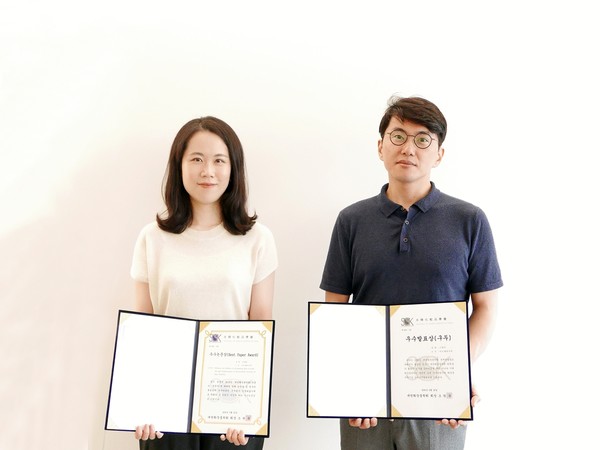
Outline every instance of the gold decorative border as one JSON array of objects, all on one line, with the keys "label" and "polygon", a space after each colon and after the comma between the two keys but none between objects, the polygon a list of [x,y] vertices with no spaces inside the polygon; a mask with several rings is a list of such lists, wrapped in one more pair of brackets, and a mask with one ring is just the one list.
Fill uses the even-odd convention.
[{"label": "gold decorative border", "polygon": [[263,321],[262,323],[265,328],[271,333],[273,333],[273,321]]},{"label": "gold decorative border", "polygon": [[459,417],[459,418],[464,419],[472,419],[471,410],[470,406],[469,408],[468,406]]},{"label": "gold decorative border", "polygon": [[467,310],[467,303],[465,302],[454,302],[454,305],[458,308],[464,313],[466,314]]},{"label": "gold decorative border", "polygon": [[129,312],[121,312],[119,316],[119,325],[121,325],[128,320],[134,316],[135,315]]},{"label": "gold decorative border", "polygon": [[308,407],[308,415],[311,417],[319,417],[321,416],[319,412],[314,409],[310,404]]}]

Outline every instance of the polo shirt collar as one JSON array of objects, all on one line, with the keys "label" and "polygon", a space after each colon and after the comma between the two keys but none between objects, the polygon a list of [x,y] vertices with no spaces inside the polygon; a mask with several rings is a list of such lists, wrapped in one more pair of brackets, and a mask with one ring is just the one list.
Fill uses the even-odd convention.
[{"label": "polo shirt collar", "polygon": [[[380,209],[384,214],[387,217],[391,216],[395,211],[401,207],[401,206],[393,202],[387,197],[386,193],[389,183],[382,186],[380,193],[378,196],[378,201]],[[417,202],[413,205],[420,209],[422,212],[426,212],[440,199],[441,192],[432,181],[431,183],[431,189],[427,196]]]}]

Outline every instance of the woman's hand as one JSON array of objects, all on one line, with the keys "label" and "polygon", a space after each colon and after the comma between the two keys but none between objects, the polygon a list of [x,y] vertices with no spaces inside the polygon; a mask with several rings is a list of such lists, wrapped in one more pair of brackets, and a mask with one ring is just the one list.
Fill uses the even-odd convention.
[{"label": "woman's hand", "polygon": [[141,425],[136,427],[134,437],[139,440],[151,440],[158,439],[162,438],[163,434],[162,432],[156,430],[154,424],[147,424]]},{"label": "woman's hand", "polygon": [[227,430],[226,434],[220,436],[221,442],[226,440],[231,443],[237,446],[243,446],[247,444],[249,440],[249,438],[245,436],[243,430],[235,430],[231,428]]}]

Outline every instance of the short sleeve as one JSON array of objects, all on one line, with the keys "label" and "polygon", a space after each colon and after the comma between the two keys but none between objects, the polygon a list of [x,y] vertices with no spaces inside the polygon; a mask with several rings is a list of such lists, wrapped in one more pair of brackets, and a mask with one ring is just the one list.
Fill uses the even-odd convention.
[{"label": "short sleeve", "polygon": [[469,291],[473,293],[489,291],[502,287],[503,283],[495,246],[491,228],[485,213],[479,208],[475,220],[474,232],[472,236],[471,251],[469,258]]},{"label": "short sleeve", "polygon": [[135,244],[130,272],[130,276],[136,281],[145,282],[147,283],[149,279],[148,274],[147,245],[146,243],[147,227],[144,227],[139,234]]},{"label": "short sleeve", "polygon": [[332,232],[331,239],[320,287],[323,290],[345,295],[350,295],[352,291],[351,258],[349,237],[345,227],[342,213],[340,213],[337,219]]},{"label": "short sleeve", "polygon": [[255,223],[253,232],[254,231],[258,233],[258,244],[255,275],[254,277],[253,284],[256,284],[262,281],[277,269],[278,265],[278,258],[275,240],[271,231],[263,225],[259,223]]}]

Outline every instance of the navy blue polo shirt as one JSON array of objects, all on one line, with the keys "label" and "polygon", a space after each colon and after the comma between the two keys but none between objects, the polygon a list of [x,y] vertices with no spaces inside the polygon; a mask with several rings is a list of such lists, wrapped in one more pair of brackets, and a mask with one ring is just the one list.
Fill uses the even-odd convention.
[{"label": "navy blue polo shirt", "polygon": [[471,204],[443,193],[432,183],[430,193],[407,210],[387,198],[386,193],[388,185],[383,186],[379,195],[358,202],[342,210],[339,214],[333,230],[330,246],[320,287],[324,290],[345,295],[352,295],[352,302],[366,304],[395,304],[469,300],[470,294],[497,289],[503,285],[490,225],[483,211]]}]

